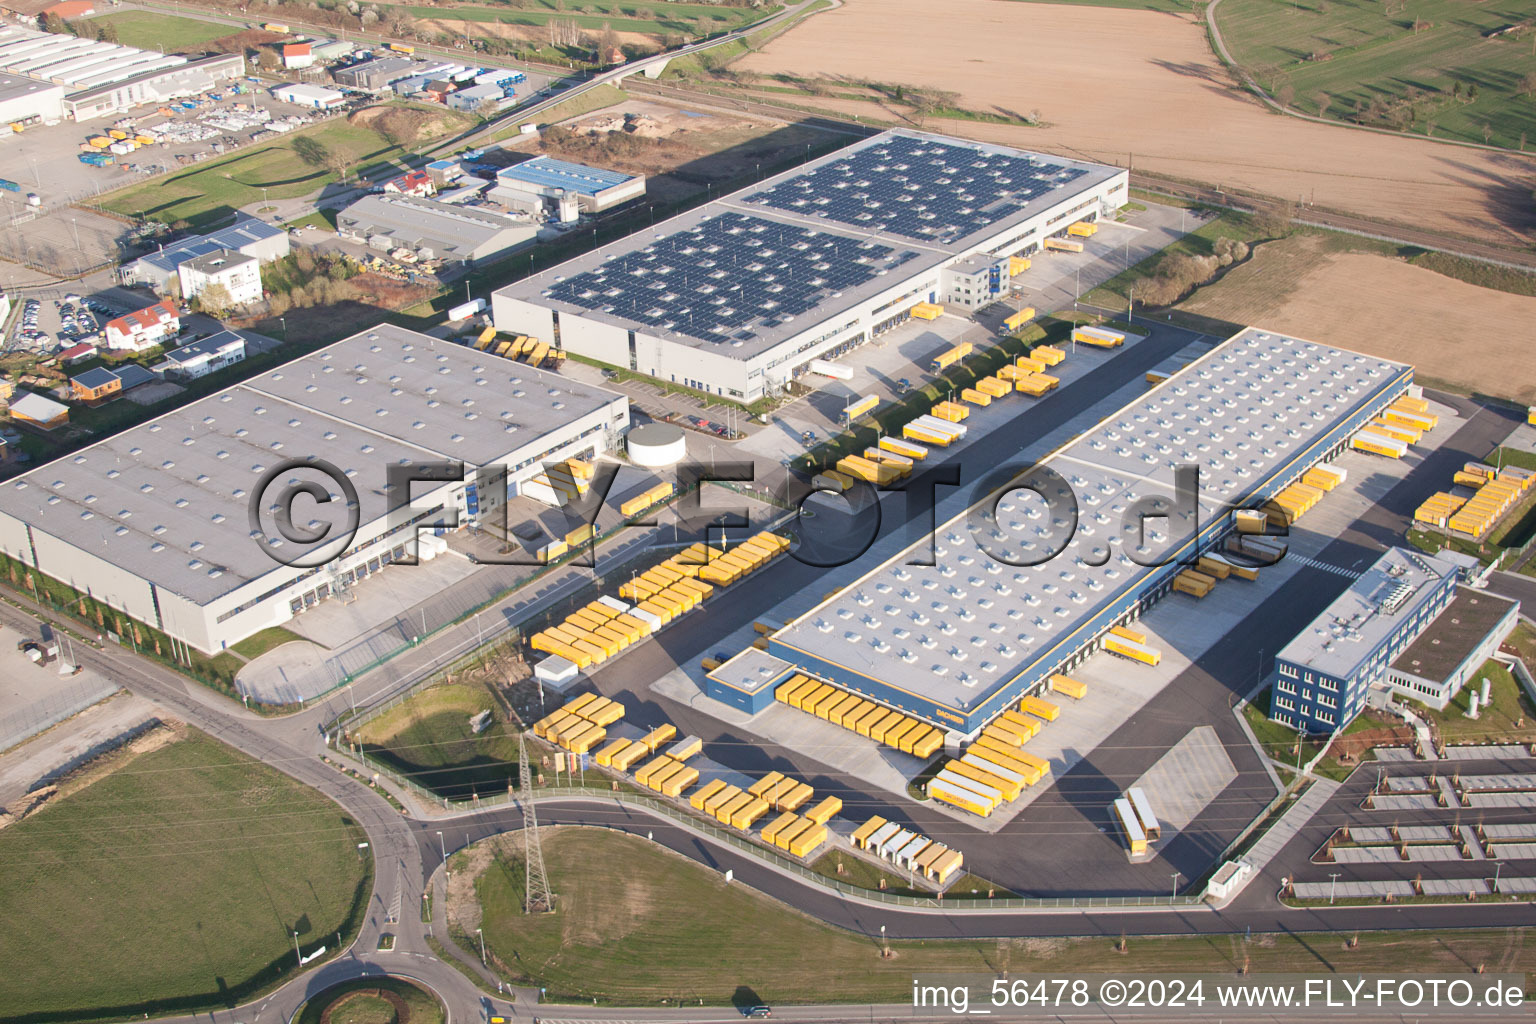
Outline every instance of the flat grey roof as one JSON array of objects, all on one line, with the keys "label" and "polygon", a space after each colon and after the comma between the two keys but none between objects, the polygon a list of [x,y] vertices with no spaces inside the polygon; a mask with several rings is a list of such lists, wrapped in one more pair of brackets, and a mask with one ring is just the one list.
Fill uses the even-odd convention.
[{"label": "flat grey roof", "polygon": [[378,194],[363,197],[343,210],[342,216],[359,222],[363,225],[386,229],[385,233],[395,236],[416,232],[421,239],[452,246],[455,252],[472,250],[493,241],[500,235],[510,231],[531,237],[537,230],[526,221],[495,211],[452,204],[400,194]]},{"label": "flat grey roof", "polygon": [[62,94],[62,87],[50,83],[16,75],[0,73],[0,101],[9,101],[26,96],[54,92]]},{"label": "flat grey roof", "polygon": [[[1103,608],[1155,570],[1129,557],[1134,549],[1142,562],[1156,561],[1173,535],[1187,535],[1186,527],[1149,528],[1146,540],[1120,530],[1129,506],[1140,498],[1174,494],[1174,470],[1193,463],[1201,468],[1199,497],[1202,524],[1242,501],[1257,487],[1405,371],[1407,366],[1248,328],[1043,460],[1077,497],[1078,521],[1066,548],[1047,558],[1069,525],[1064,517],[1053,519],[1042,498],[1024,489],[1000,495],[995,520],[969,511],[937,527],[931,546],[926,537],[797,619],[774,638],[807,654],[964,712],[970,710],[1007,682],[1041,664],[1052,664],[1075,647],[1071,639]],[[1002,558],[1014,562],[1041,560],[1037,565],[1009,565],[980,547],[973,527]],[[905,564],[933,560],[934,566]]]},{"label": "flat grey roof", "polygon": [[[893,129],[672,218],[652,230],[643,231],[498,290],[498,294],[741,359],[754,356],[964,252],[977,243],[1121,172],[1117,168],[904,130]],[[834,282],[826,271],[839,265],[808,249],[816,240],[849,241],[885,252],[876,277]],[[793,314],[767,307],[760,316],[742,318],[739,303],[725,323],[709,313],[718,298],[752,297],[776,285],[801,293]],[[774,248],[772,260],[753,260],[751,251],[726,244],[709,226],[731,220],[755,230],[800,236]],[[647,257],[662,258],[685,288],[652,289],[644,306],[626,300],[649,282],[622,282]],[[853,198],[869,189],[902,188],[894,176],[918,177],[930,191],[907,203],[898,194]],[[700,292],[720,270],[729,275],[715,292]],[[829,282],[808,295],[803,283],[819,276]],[[952,164],[965,164],[966,172],[952,179],[943,172]],[[619,302],[601,301],[612,287],[620,287]],[[504,184],[520,164],[499,172]],[[1032,178],[1024,189],[1025,175],[1044,174],[1045,182]],[[892,166],[893,153],[901,155],[902,171]],[[881,213],[866,221],[859,218],[870,209]],[[923,171],[904,161],[923,161]]]},{"label": "flat grey roof", "polygon": [[622,397],[517,363],[384,323],[0,484],[0,510],[80,549],[105,555],[125,569],[198,603],[206,603],[280,567],[252,540],[247,515],[248,491],[268,468],[288,459],[323,458],[355,480],[364,526],[386,514],[385,467],[401,460],[459,459],[474,465],[486,465]]},{"label": "flat grey roof", "polygon": [[1395,670],[1438,682],[1442,681],[1452,672],[1479,646],[1489,633],[1519,602],[1500,597],[1484,591],[1465,589],[1459,591],[1447,607],[1412,644],[1401,653],[1392,666]]},{"label": "flat grey roof", "polygon": [[1403,548],[1390,548],[1371,567],[1280,651],[1277,658],[1343,679],[1349,677],[1372,649],[1408,618],[1429,598],[1432,584],[1457,572],[1454,566],[1436,557]]},{"label": "flat grey roof", "polygon": [[234,250],[220,249],[213,252],[201,254],[181,264],[197,272],[207,274],[223,269],[256,261],[256,257],[250,256]]},{"label": "flat grey roof", "polygon": [[709,673],[709,677],[749,693],[754,693],[793,674],[795,670],[785,662],[770,654],[749,646]]}]

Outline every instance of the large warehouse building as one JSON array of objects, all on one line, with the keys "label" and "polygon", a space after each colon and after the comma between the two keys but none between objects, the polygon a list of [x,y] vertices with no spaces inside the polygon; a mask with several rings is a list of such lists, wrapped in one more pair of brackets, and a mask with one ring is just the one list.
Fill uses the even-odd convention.
[{"label": "large warehouse building", "polygon": [[[1405,391],[1412,381],[1411,367],[1248,328],[1043,460],[1063,479],[1076,503],[1076,517],[1014,491],[1001,497],[994,522],[961,515],[832,596],[767,639],[777,670],[740,672],[729,661],[708,677],[708,695],[754,714],[774,701],[774,686],[789,673],[804,672],[945,729],[955,744],[974,735],[1009,706],[1092,653],[1105,630],[1137,616],[1172,588],[1173,578],[1232,529],[1233,509],[1259,506],[1314,465],[1343,451],[1351,435]],[[1198,535],[1168,519],[1152,519],[1145,533],[1137,509],[1154,496],[1173,496],[1175,468],[1188,464],[1200,467]],[[1063,527],[1072,537],[1054,557],[1047,557]],[[990,535],[984,550],[972,527]]]},{"label": "large warehouse building", "polygon": [[60,87],[59,108],[65,116],[82,120],[203,92],[221,82],[234,80],[244,75],[245,66],[242,54],[219,54],[193,58],[60,34],[49,34],[13,25],[0,26],[0,71]]},{"label": "large warehouse building", "polygon": [[536,239],[537,227],[525,220],[488,208],[463,206],[409,195],[385,193],[365,196],[337,213],[338,235],[383,250],[405,247],[422,258],[472,264],[494,259]]},{"label": "large warehouse building", "polygon": [[[380,325],[0,484],[0,552],[206,652],[217,651],[266,627],[280,624],[354,580],[403,557],[416,527],[391,523],[386,513],[386,468],[395,463],[458,460],[475,467],[505,465],[510,495],[549,461],[605,451],[628,426],[628,401],[616,394],[391,325]],[[249,493],[275,465],[313,458],[327,461],[353,481],[361,504],[355,543],[337,560],[319,569],[283,566],[269,554],[248,518]],[[476,473],[467,481],[415,485],[411,500],[428,528],[445,509],[459,508],[461,524],[487,495],[475,495]],[[265,531],[278,535],[268,515]]]},{"label": "large warehouse building", "polygon": [[898,129],[882,134],[711,203],[493,293],[493,314],[498,331],[530,335],[570,352],[705,391],[748,401],[802,373],[812,359],[843,353],[906,319],[914,304],[943,301],[957,286],[947,268],[962,265],[966,280],[976,279],[974,255],[987,257],[981,277],[990,296],[1004,295],[1020,258],[1077,220],[1093,220],[1126,203],[1127,173],[1121,169]]}]

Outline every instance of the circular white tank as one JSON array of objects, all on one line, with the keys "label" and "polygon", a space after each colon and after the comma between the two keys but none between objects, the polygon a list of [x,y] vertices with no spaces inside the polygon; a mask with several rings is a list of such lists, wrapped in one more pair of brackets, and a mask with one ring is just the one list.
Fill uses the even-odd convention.
[{"label": "circular white tank", "polygon": [[636,465],[649,468],[665,467],[675,465],[685,457],[687,451],[684,431],[680,427],[666,423],[649,423],[633,428],[627,435],[626,446],[629,457]]}]

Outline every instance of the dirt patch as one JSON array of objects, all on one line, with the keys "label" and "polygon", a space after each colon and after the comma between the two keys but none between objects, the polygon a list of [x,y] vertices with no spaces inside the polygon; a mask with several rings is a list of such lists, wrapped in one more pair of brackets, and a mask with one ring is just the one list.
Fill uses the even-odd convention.
[{"label": "dirt patch", "polygon": [[1526,404],[1536,402],[1536,360],[1529,358],[1528,326],[1536,321],[1536,298],[1482,288],[1391,258],[1357,253],[1323,254],[1314,239],[1294,238],[1260,247],[1250,261],[1188,299],[1180,308],[1211,317],[1257,326],[1331,345],[1413,364],[1421,376]]},{"label": "dirt patch", "polygon": [[[842,7],[808,19],[732,66],[747,71],[900,83],[957,92],[966,109],[998,113],[1040,112],[1046,126],[1035,128],[970,121],[928,120],[926,128],[978,139],[1086,157],[1223,186],[1234,186],[1427,228],[1504,239],[1526,239],[1536,230],[1530,195],[1536,164],[1528,155],[1493,153],[1312,123],[1271,113],[1235,86],[1207,46],[1204,28],[1184,16],[1101,7],[970,0],[847,0]],[[876,113],[869,102],[797,97],[794,101],[844,113]],[[1020,40],[1028,40],[1027,60],[1020,52]]]},{"label": "dirt patch", "polygon": [[514,852],[506,835],[487,842],[475,843],[461,852],[462,864],[448,876],[446,887],[447,898],[446,913],[451,930],[461,934],[472,934],[481,924],[482,910],[476,894],[476,885],[479,879],[492,864],[498,850],[505,854]]},{"label": "dirt patch", "polygon": [[[477,38],[523,41],[539,46],[549,43],[549,29],[545,26],[524,25],[495,22],[455,20],[449,16],[425,19],[417,19],[414,23],[419,34],[429,37],[435,34],[450,36],[456,39]],[[633,48],[640,51],[659,51],[662,41],[661,37],[653,34],[614,30],[620,48]],[[588,41],[597,39],[598,32],[586,30],[582,34]]]}]

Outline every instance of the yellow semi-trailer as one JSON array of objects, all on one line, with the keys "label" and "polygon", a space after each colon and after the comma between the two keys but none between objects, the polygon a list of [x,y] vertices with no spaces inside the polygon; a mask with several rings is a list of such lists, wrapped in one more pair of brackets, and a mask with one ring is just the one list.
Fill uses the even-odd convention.
[{"label": "yellow semi-trailer", "polygon": [[628,770],[643,759],[649,756],[649,752],[643,743],[632,743],[627,747],[614,753],[611,760],[611,766],[615,769],[622,772]]},{"label": "yellow semi-trailer", "polygon": [[[1063,694],[1075,700],[1081,700],[1086,696],[1087,690],[1086,684],[1080,681],[1061,674],[1053,674],[1050,681],[1051,691]],[[1139,634],[1145,640],[1145,634]]]},{"label": "yellow semi-trailer", "polygon": [[[968,750],[960,759],[962,764],[971,767],[984,774],[994,776],[1010,784],[1012,794],[1009,799],[1016,799],[1021,791],[1030,784],[1024,774],[987,758],[983,752]],[[1011,791],[1005,790],[1005,797]]]},{"label": "yellow semi-trailer", "polygon": [[910,308],[910,315],[916,318],[926,320],[933,320],[942,315],[943,305],[927,302],[921,302]]},{"label": "yellow semi-trailer", "polygon": [[796,695],[808,692],[817,685],[815,680],[801,674],[796,674],[788,682],[781,684],[776,692],[776,699],[795,707],[799,706],[796,700]]},{"label": "yellow semi-trailer", "polygon": [[975,388],[991,396],[995,399],[1005,397],[1013,392],[1013,387],[1009,382],[990,376],[978,380],[975,384]]},{"label": "yellow semi-trailer", "polygon": [[599,703],[605,699],[595,693],[588,692],[573,697],[563,706],[562,710],[574,714],[579,714],[583,708]]},{"label": "yellow semi-trailer", "polygon": [[[1197,562],[1196,568],[1201,572],[1217,580],[1227,579],[1231,574],[1233,566],[1224,560],[1210,555],[1202,555]],[[1137,642],[1146,643],[1145,636],[1128,638]]]},{"label": "yellow semi-trailer", "polygon": [[620,738],[612,741],[597,752],[595,756],[596,763],[601,767],[611,767],[614,755],[624,750],[630,746],[630,740]]},{"label": "yellow semi-trailer", "polygon": [[1017,798],[1023,785],[1021,779],[1011,779],[993,774],[965,761],[963,758],[950,761],[946,766],[947,770],[961,776],[990,787],[999,793],[1003,801],[1011,801]]},{"label": "yellow semi-trailer", "polygon": [[734,815],[744,807],[759,799],[738,790],[737,794],[729,800],[716,807],[714,813],[714,817],[723,824],[729,825]]},{"label": "yellow semi-trailer", "polygon": [[901,742],[904,737],[918,727],[919,723],[915,720],[910,718],[903,718],[903,720],[887,730],[882,742],[886,745],[899,750],[901,746]]},{"label": "yellow semi-trailer", "polygon": [[1051,766],[1049,760],[1030,753],[1025,750],[1021,750],[1015,755],[1016,759],[1039,770],[1044,778],[1051,774]]},{"label": "yellow semi-trailer", "polygon": [[793,839],[816,825],[807,819],[797,816],[788,824],[776,832],[773,842],[776,847],[787,852]]},{"label": "yellow semi-trailer", "polygon": [[676,727],[668,723],[663,723],[652,730],[640,741],[648,751],[654,753],[664,743],[677,736]]},{"label": "yellow semi-trailer", "polygon": [[968,748],[968,752],[973,752],[983,759],[1007,768],[1019,775],[1024,785],[1031,786],[1039,782],[1044,775],[1038,766],[1029,764],[1018,759],[1016,748],[1001,749],[991,741],[980,738]]},{"label": "yellow semi-trailer", "polygon": [[872,394],[862,397],[846,406],[842,412],[843,422],[849,423],[861,416],[872,411],[879,405],[880,399],[878,395]]},{"label": "yellow semi-trailer", "polygon": [[613,725],[625,717],[625,708],[623,704],[606,699],[603,706],[595,710],[588,709],[581,715],[596,724],[606,727]]},{"label": "yellow semi-trailer", "polygon": [[[660,787],[660,791],[666,796],[676,798],[699,780],[699,771],[689,766],[683,766],[681,770],[669,776]],[[656,781],[653,777],[653,786]]]},{"label": "yellow semi-trailer", "polygon": [[1004,327],[1009,331],[1017,330],[1030,322],[1036,316],[1036,310],[1032,307],[1024,307],[1004,319]]},{"label": "yellow semi-trailer", "polygon": [[1009,259],[1009,277],[1017,276],[1030,268],[1032,264],[1031,258],[1020,256],[1011,256]]},{"label": "yellow semi-trailer", "polygon": [[817,701],[813,707],[807,709],[818,718],[826,719],[834,706],[844,701],[846,697],[851,696],[847,692],[834,687],[829,694]]},{"label": "yellow semi-trailer", "polygon": [[835,796],[828,796],[823,799],[805,814],[806,818],[818,824],[824,825],[835,815],[841,811],[843,805],[841,799]]},{"label": "yellow semi-trailer", "polygon": [[1128,801],[1123,798],[1117,798],[1112,805],[1114,816],[1122,834],[1126,839],[1130,852],[1134,856],[1144,855],[1147,851],[1147,839]]},{"label": "yellow semi-trailer", "polygon": [[[970,792],[994,808],[1005,801],[1000,790],[957,770],[960,762],[952,760],[935,776],[935,780],[956,788]],[[974,769],[970,769],[972,774],[976,774]]]},{"label": "yellow semi-trailer", "polygon": [[748,787],[748,792],[753,795],[766,797],[778,785],[784,780],[785,776],[780,772],[775,771],[757,781]]},{"label": "yellow semi-trailer", "polygon": [[763,842],[774,845],[777,834],[800,818],[792,812],[786,812],[778,816],[763,828],[760,834]]},{"label": "yellow semi-trailer", "polygon": [[1072,339],[1074,343],[1085,344],[1098,347],[1109,348],[1122,346],[1126,337],[1124,333],[1104,328],[1091,326],[1081,326],[1073,328]]},{"label": "yellow semi-trailer", "polygon": [[809,856],[813,853],[828,839],[828,830],[824,825],[813,822],[808,822],[808,827],[797,833],[789,842],[788,851],[793,856],[804,858]]},{"label": "yellow semi-trailer", "polygon": [[845,729],[853,730],[854,723],[872,709],[872,703],[862,698],[857,698],[854,703],[842,706],[830,720]]},{"label": "yellow semi-trailer", "polygon": [[962,389],[960,393],[960,397],[963,401],[980,408],[984,408],[989,406],[993,400],[991,396],[973,388],[968,387]]},{"label": "yellow semi-trailer", "polygon": [[814,795],[814,789],[807,783],[791,780],[787,780],[793,782],[793,786],[787,791],[776,793],[775,807],[782,810],[796,810],[810,801]]},{"label": "yellow semi-trailer", "polygon": [[1031,717],[1022,710],[1008,709],[1001,714],[996,722],[1010,727],[1022,733],[1026,741],[1039,733],[1043,725],[1039,718]]},{"label": "yellow semi-trailer", "polygon": [[1044,248],[1050,250],[1076,253],[1080,253],[1084,251],[1083,243],[1065,238],[1048,237],[1044,241]]},{"label": "yellow semi-trailer", "polygon": [[876,743],[884,743],[885,734],[906,718],[898,712],[891,711],[883,718],[872,725],[868,734]]},{"label": "yellow semi-trailer", "polygon": [[818,682],[817,687],[800,698],[799,709],[814,715],[814,707],[821,701],[826,699],[834,692],[834,688],[825,683]]},{"label": "yellow semi-trailer", "polygon": [[965,424],[957,422],[950,422],[928,414],[924,414],[915,418],[912,422],[930,432],[956,439],[962,439],[967,436],[968,428]]},{"label": "yellow semi-trailer", "polygon": [[914,460],[897,455],[877,447],[869,447],[863,451],[862,456],[867,460],[893,467],[897,470],[899,478],[903,479],[910,475],[914,465]]},{"label": "yellow semi-trailer", "polygon": [[729,824],[733,827],[745,831],[750,831],[753,827],[754,823],[767,814],[769,810],[769,806],[766,801],[759,797],[751,797],[749,802],[732,812]]},{"label": "yellow semi-trailer", "polygon": [[970,411],[963,403],[946,400],[935,404],[929,409],[929,414],[949,422],[961,422],[968,418]]},{"label": "yellow semi-trailer", "polygon": [[706,814],[718,818],[718,813],[721,807],[739,797],[748,797],[737,786],[728,785],[706,799],[703,808]]},{"label": "yellow semi-trailer", "polygon": [[991,737],[997,742],[1021,748],[1031,737],[1015,724],[1004,721],[999,718],[990,723],[982,732],[982,737]]},{"label": "yellow semi-trailer", "polygon": [[862,703],[860,698],[851,694],[844,694],[840,699],[832,703],[825,708],[825,714],[818,715],[835,725],[841,725],[843,714]]},{"label": "yellow semi-trailer", "polygon": [[984,818],[990,816],[996,804],[988,801],[980,795],[936,777],[928,786],[928,793],[931,798],[977,815]]},{"label": "yellow semi-trailer", "polygon": [[687,736],[670,746],[666,752],[668,756],[680,762],[684,761],[702,752],[702,740],[696,736]]},{"label": "yellow semi-trailer", "polygon": [[1419,443],[1422,437],[1422,431],[1378,418],[1369,422],[1370,429],[1376,432],[1411,445]]},{"label": "yellow semi-trailer", "polygon": [[924,739],[932,727],[926,723],[918,721],[914,723],[914,727],[903,734],[898,743],[889,744],[906,753],[912,753],[917,741]]},{"label": "yellow semi-trailer", "polygon": [[883,450],[915,461],[926,459],[929,450],[920,445],[888,436],[882,436],[878,442],[878,447]]},{"label": "yellow semi-trailer", "polygon": [[1351,438],[1350,444],[1352,449],[1396,459],[1406,455],[1408,446],[1403,442],[1363,428]]},{"label": "yellow semi-trailer", "polygon": [[886,710],[872,702],[865,702],[869,706],[858,710],[853,715],[845,716],[844,727],[861,735],[867,737],[869,727],[873,722],[884,718]]},{"label": "yellow semi-trailer", "polygon": [[1097,233],[1098,225],[1092,222],[1084,221],[1080,221],[1074,223],[1068,227],[1068,231],[1069,235],[1080,237],[1090,237]]},{"label": "yellow semi-trailer", "polygon": [[1115,636],[1105,637],[1103,644],[1104,650],[1150,666],[1160,665],[1161,655],[1160,650]]},{"label": "yellow semi-trailer", "polygon": [[944,733],[940,730],[930,727],[925,734],[912,742],[910,752],[915,756],[921,759],[926,759],[932,757],[944,746]]},{"label": "yellow semi-trailer", "polygon": [[1438,418],[1432,414],[1422,414],[1393,406],[1386,410],[1383,417],[1390,423],[1397,424],[1418,429],[1422,432],[1430,432],[1437,424]]},{"label": "yellow semi-trailer", "polygon": [[855,849],[866,849],[870,838],[881,828],[887,824],[886,819],[878,816],[873,816],[861,825],[852,833],[850,840]]},{"label": "yellow semi-trailer", "polygon": [[1056,366],[1065,360],[1067,354],[1061,349],[1052,345],[1038,345],[1029,352],[1030,357],[1044,361],[1049,366]]},{"label": "yellow semi-trailer", "polygon": [[690,795],[689,802],[694,809],[703,810],[707,801],[725,789],[727,784],[723,780],[713,779]]},{"label": "yellow semi-trailer", "polygon": [[659,792],[664,792],[663,788],[666,782],[683,770],[685,765],[668,758],[665,764],[649,774],[645,782],[646,787]]},{"label": "yellow semi-trailer", "polygon": [[833,470],[824,470],[812,477],[812,484],[814,489],[838,492],[846,491],[853,486],[854,481],[850,478]]},{"label": "yellow semi-trailer", "polygon": [[1109,633],[1118,636],[1136,643],[1148,643],[1148,637],[1146,634],[1123,625],[1118,625],[1110,628]]},{"label": "yellow semi-trailer", "polygon": [[1211,584],[1195,577],[1199,575],[1186,572],[1176,576],[1172,584],[1172,590],[1200,599],[1207,595],[1212,588]]},{"label": "yellow semi-trailer", "polygon": [[1018,369],[1034,374],[1042,373],[1047,369],[1048,365],[1044,360],[1030,356],[1021,356],[1016,358],[1014,365]]},{"label": "yellow semi-trailer", "polygon": [[941,353],[932,360],[931,365],[932,372],[938,373],[969,355],[972,350],[972,344],[968,342],[962,342]]}]

